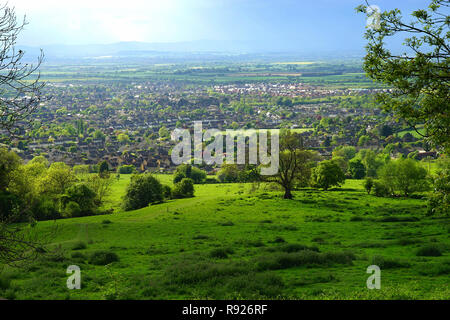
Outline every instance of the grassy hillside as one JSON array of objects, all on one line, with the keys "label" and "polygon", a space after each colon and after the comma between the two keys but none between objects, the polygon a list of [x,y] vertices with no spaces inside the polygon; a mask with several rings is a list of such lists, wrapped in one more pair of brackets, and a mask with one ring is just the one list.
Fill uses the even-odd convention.
[{"label": "grassy hillside", "polygon": [[[22,271],[6,267],[0,275],[0,296],[19,299],[124,299],[240,298],[377,299],[397,298],[404,299],[422,298],[449,299],[450,259],[448,255],[450,228],[448,219],[432,219],[425,216],[425,200],[378,198],[366,194],[361,187],[361,181],[349,180],[342,189],[325,192],[307,189],[295,192],[295,200],[281,200],[282,193],[266,185],[238,184],[197,185],[195,198],[170,201],[136,211],[37,223],[36,230],[41,233],[50,232],[56,223],[58,232],[51,240],[54,253],[41,258]],[[381,290],[366,289],[367,267],[373,264],[381,266]],[[81,290],[68,290],[66,269],[71,263],[81,267]],[[108,202],[109,207],[118,208],[129,176],[123,175],[116,182]],[[101,254],[94,254],[98,249],[117,254],[119,260],[105,266],[108,261]],[[163,183],[170,183],[171,176],[159,176]],[[442,256],[422,256],[436,251]]]}]

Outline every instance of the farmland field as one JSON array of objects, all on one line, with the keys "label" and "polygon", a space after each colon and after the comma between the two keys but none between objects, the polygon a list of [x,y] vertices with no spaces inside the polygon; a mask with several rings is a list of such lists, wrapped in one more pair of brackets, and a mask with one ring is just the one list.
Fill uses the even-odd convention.
[{"label": "farmland field", "polygon": [[[121,199],[130,176],[122,175],[115,183],[105,205],[115,209],[115,214],[38,222],[34,229],[41,234],[51,233],[56,224],[58,230],[50,239],[51,252],[26,266],[25,273],[5,266],[0,279],[0,296],[18,299],[245,299],[253,298],[320,299],[450,299],[449,219],[433,219],[426,216],[426,201],[420,199],[378,198],[364,192],[361,180],[349,180],[340,188],[324,192],[312,189],[305,189],[294,192],[294,200],[281,200],[282,192],[267,184],[212,184],[196,185],[195,198],[172,200],[134,211],[124,212],[120,210]],[[66,267],[73,264],[81,266],[81,290],[66,290]],[[373,263],[381,267],[381,290],[367,290],[367,267]],[[117,259],[106,261],[93,259],[98,249],[117,255]],[[171,175],[157,175],[161,182],[171,184]],[[441,256],[430,256],[425,253],[432,248],[439,250]]]}]

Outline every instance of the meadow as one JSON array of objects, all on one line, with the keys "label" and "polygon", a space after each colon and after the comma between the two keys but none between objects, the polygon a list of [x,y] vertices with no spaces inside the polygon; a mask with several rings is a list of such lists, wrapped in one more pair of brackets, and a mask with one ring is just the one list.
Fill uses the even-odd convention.
[{"label": "meadow", "polygon": [[[20,269],[5,266],[0,274],[0,297],[11,299],[450,299],[449,219],[426,217],[426,201],[420,198],[378,198],[365,192],[360,180],[347,180],[344,186],[326,192],[312,189],[302,189],[294,193],[294,200],[283,200],[281,191],[269,184],[212,184],[196,185],[195,198],[172,200],[134,211],[122,212],[120,206],[130,175],[122,175],[115,183],[104,207],[114,208],[114,214],[38,222],[34,230],[40,234],[52,234],[56,225],[56,233],[49,238],[49,252]],[[366,288],[367,266],[377,264],[381,269],[381,290],[370,290]],[[68,290],[66,268],[73,264],[81,267],[81,290]],[[157,175],[162,183],[171,184],[172,175]]]}]

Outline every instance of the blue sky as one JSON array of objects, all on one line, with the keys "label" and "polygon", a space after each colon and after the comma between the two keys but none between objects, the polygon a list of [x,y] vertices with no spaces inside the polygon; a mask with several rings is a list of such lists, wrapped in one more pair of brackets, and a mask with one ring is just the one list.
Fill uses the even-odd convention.
[{"label": "blue sky", "polygon": [[[204,40],[246,42],[256,49],[271,49],[275,51],[353,50],[361,48],[365,42],[363,38],[365,17],[353,9],[364,0],[314,0],[310,1],[296,0],[129,0],[125,1],[103,0],[9,0],[9,5],[14,6],[19,17],[26,13],[29,24],[19,40],[19,44],[38,46],[53,44],[101,44],[125,41],[160,42],[174,42]],[[427,7],[429,0],[374,0],[369,3],[379,6],[382,10],[398,7],[406,13],[414,9]]]}]

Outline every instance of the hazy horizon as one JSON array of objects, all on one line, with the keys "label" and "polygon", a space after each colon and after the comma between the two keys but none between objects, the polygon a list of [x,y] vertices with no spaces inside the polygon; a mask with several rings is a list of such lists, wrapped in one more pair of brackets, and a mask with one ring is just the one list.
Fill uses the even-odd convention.
[{"label": "hazy horizon", "polygon": [[[18,18],[26,14],[29,23],[21,34],[17,45],[36,47],[46,47],[58,45],[82,46],[91,45],[105,45],[134,42],[156,44],[193,43],[219,43],[231,51],[319,52],[328,51],[361,51],[365,43],[363,36],[366,23],[364,15],[355,13],[355,7],[364,2],[360,0],[345,0],[337,2],[330,0],[304,1],[282,0],[277,1],[235,0],[224,1],[186,0],[153,1],[131,0],[126,2],[112,1],[66,1],[44,0],[37,2],[22,0],[10,0],[7,5],[15,7]],[[426,0],[396,1],[379,0],[370,3],[386,10],[398,7],[406,14],[427,4]]]}]

